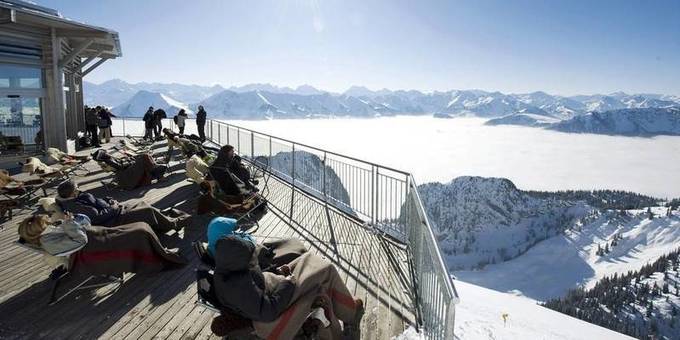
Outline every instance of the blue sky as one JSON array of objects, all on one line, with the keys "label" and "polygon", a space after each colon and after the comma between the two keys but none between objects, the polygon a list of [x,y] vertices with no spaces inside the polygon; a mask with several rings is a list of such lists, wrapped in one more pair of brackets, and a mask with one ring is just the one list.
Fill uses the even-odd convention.
[{"label": "blue sky", "polygon": [[506,92],[526,92],[539,90],[562,95],[612,92],[617,91],[680,94],[680,1],[538,1],[445,1],[253,0],[249,1],[109,0],[37,0],[39,4],[60,10],[66,17],[117,30],[120,34],[124,56],[118,60],[106,63],[90,75],[88,80],[96,82],[117,78],[132,82],[145,81],[172,82],[230,86],[258,82],[287,86],[307,84],[330,91],[342,91],[352,85],[362,85],[371,88],[438,90],[478,88]]}]

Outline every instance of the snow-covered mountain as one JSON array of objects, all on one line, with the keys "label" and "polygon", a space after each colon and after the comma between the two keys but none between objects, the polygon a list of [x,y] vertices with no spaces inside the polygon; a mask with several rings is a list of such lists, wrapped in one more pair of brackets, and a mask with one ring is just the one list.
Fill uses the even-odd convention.
[{"label": "snow-covered mountain", "polygon": [[181,109],[185,109],[188,114],[194,113],[192,112],[187,105],[164,94],[156,92],[144,91],[140,91],[127,101],[111,109],[111,110],[115,115],[123,117],[142,117],[150,106],[152,106],[156,109],[161,109],[165,110],[169,117],[175,114]]},{"label": "snow-covered mountain", "polygon": [[102,105],[110,107],[115,107],[127,101],[139,91],[157,92],[162,93],[181,102],[188,103],[195,103],[225,89],[219,85],[211,86],[187,85],[175,83],[144,83],[146,82],[132,84],[118,79],[114,79],[98,84],[84,82],[84,100],[86,105]]},{"label": "snow-covered mountain", "polygon": [[120,80],[112,80],[99,84],[85,83],[85,100],[88,105],[118,106],[141,90],[162,93],[181,102],[193,105],[204,104],[213,118],[265,119],[270,118],[292,118],[342,116],[367,117],[390,115],[435,114],[441,117],[452,117],[466,115],[494,118],[520,113],[548,116],[560,119],[569,119],[592,111],[602,112],[614,109],[659,107],[657,108],[680,107],[680,98],[676,96],[651,94],[630,95],[619,92],[608,95],[593,95],[568,97],[552,95],[541,91],[524,94],[507,94],[477,90],[459,90],[425,93],[413,90],[373,90],[360,86],[353,86],[340,95],[320,90],[308,85],[303,85],[296,88],[282,87],[269,84],[251,84],[231,87],[227,90],[218,85],[210,86],[152,83],[130,84]]},{"label": "snow-covered mountain", "polygon": [[315,88],[313,86],[305,84],[306,85],[301,85],[295,88],[285,87],[281,87],[269,84],[254,83],[256,84],[249,84],[241,86],[233,86],[227,89],[230,91],[238,93],[243,93],[256,91],[274,93],[282,93],[302,95],[316,95],[325,93],[326,92]]},{"label": "snow-covered mountain", "polygon": [[660,135],[680,135],[680,107],[675,108],[653,108],[625,109],[602,112],[593,112],[556,123],[547,128],[564,132],[590,133],[620,135],[637,135],[641,136]]},{"label": "snow-covered mountain", "polygon": [[590,213],[593,208],[584,203],[573,203],[555,199],[535,198],[517,189],[510,180],[498,178],[466,177],[457,178],[447,184],[431,183],[420,185],[418,189],[426,211],[436,232],[438,241],[450,269],[479,268],[491,263],[507,261],[522,254],[539,241],[561,233],[575,220]]}]

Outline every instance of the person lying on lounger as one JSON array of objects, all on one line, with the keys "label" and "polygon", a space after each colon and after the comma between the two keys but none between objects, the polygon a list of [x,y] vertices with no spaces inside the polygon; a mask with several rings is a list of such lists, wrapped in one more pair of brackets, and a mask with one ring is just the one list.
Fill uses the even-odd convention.
[{"label": "person lying on lounger", "polygon": [[118,182],[118,186],[124,189],[129,190],[151,184],[152,180],[160,180],[167,170],[167,166],[156,163],[154,159],[148,154],[142,154],[131,157],[114,157],[107,153],[106,150],[100,149],[91,155],[96,161],[104,163],[114,169]]},{"label": "person lying on lounger", "polygon": [[137,222],[143,222],[148,224],[156,231],[163,233],[172,230],[179,230],[185,227],[189,222],[189,216],[183,213],[179,213],[180,217],[169,217],[156,208],[143,201],[138,201],[134,203],[120,203],[110,198],[104,199],[98,198],[91,194],[86,192],[79,192],[77,185],[73,180],[67,180],[59,185],[57,189],[58,196],[56,201],[59,206],[65,213],[78,214],[82,214],[88,216],[93,224],[108,227]]},{"label": "person lying on lounger", "polygon": [[[229,224],[220,232],[214,246],[215,274],[214,279],[215,293],[220,303],[239,315],[251,320],[256,335],[263,339],[274,338],[284,340],[291,340],[300,332],[310,315],[316,311],[325,316],[317,326],[316,334],[323,339],[340,339],[343,333],[356,332],[363,312],[363,301],[352,296],[333,265],[326,260],[314,254],[306,252],[296,257],[286,264],[278,263],[278,267],[272,271],[263,271],[261,252],[251,236],[233,232],[233,221],[223,220],[216,224]],[[217,330],[232,331],[219,324],[225,321],[216,317],[211,328]],[[209,250],[211,236],[209,225]],[[341,320],[344,326],[339,325]]]},{"label": "person lying on lounger", "polygon": [[187,158],[197,155],[207,163],[212,163],[216,150],[216,149],[202,145],[202,142],[198,136],[185,136],[178,134],[167,128],[163,129],[163,134],[167,137],[169,146],[172,147],[177,146],[184,156]]},{"label": "person lying on lounger", "polygon": [[165,248],[148,224],[140,222],[111,227],[92,226],[89,217],[82,215],[68,215],[60,225],[50,225],[48,215],[40,214],[26,218],[21,222],[18,230],[21,242],[33,247],[39,248],[51,255],[70,254],[71,259],[70,263],[71,271],[91,275],[115,275],[128,272],[137,273],[151,273],[185,264],[185,260],[179,255],[177,250],[172,250]]},{"label": "person lying on lounger", "polygon": [[221,190],[228,195],[237,195],[241,190],[236,186],[240,183],[235,183],[231,174],[233,174],[245,187],[249,191],[257,191],[256,184],[258,183],[253,182],[249,170],[243,165],[239,156],[235,155],[234,147],[230,145],[225,145],[219,150],[217,158],[210,167],[210,174],[214,180],[218,183]]},{"label": "person lying on lounger", "polygon": [[206,180],[199,184],[201,193],[197,201],[196,213],[200,215],[205,214],[214,214],[220,216],[240,217],[249,213],[252,220],[257,220],[266,214],[267,208],[265,199],[260,195],[256,193],[248,195],[226,195],[215,188],[217,186],[214,181]]}]

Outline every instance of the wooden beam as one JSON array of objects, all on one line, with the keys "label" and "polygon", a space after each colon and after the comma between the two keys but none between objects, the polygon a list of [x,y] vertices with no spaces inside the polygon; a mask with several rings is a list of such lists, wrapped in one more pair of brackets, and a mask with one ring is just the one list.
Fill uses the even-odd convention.
[{"label": "wooden beam", "polygon": [[99,66],[109,59],[104,58],[100,58],[100,60],[98,61],[86,70],[82,72],[82,77],[84,77]]},{"label": "wooden beam", "polygon": [[89,57],[82,62],[81,61],[80,67],[79,65],[81,72],[83,68],[93,60],[101,55],[102,55],[103,51],[99,51],[96,55],[92,56]]},{"label": "wooden beam", "polygon": [[81,53],[82,52],[94,42],[94,39],[88,39],[76,46],[74,48],[70,53],[61,60],[58,62],[59,68],[62,68],[73,61],[77,55]]}]

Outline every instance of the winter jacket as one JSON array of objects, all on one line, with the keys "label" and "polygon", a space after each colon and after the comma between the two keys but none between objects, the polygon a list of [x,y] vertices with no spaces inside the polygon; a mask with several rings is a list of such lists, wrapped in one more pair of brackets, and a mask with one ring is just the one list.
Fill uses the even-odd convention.
[{"label": "winter jacket", "polygon": [[73,214],[81,214],[86,216],[90,219],[92,224],[97,225],[109,225],[113,220],[119,216],[121,212],[121,208],[117,203],[111,204],[102,199],[96,197],[89,193],[80,193],[77,197],[68,199],[57,199],[57,203],[64,212],[69,212]]},{"label": "winter jacket", "polygon": [[99,115],[98,124],[100,128],[106,128],[111,127],[112,123],[112,119],[110,118],[114,117],[116,117],[109,112],[103,110],[99,112]]},{"label": "winter jacket", "polygon": [[152,129],[155,123],[154,116],[153,112],[149,110],[150,111],[147,111],[143,117],[143,121],[145,122],[145,128],[147,129]]},{"label": "winter jacket", "polygon": [[175,117],[177,117],[177,121],[176,122],[179,128],[180,127],[184,127],[185,125],[185,120],[189,117],[186,115],[179,114]]},{"label": "winter jacket", "polygon": [[99,116],[98,115],[95,110],[91,110],[87,112],[85,116],[86,124],[88,126],[98,125]]},{"label": "winter jacket", "polygon": [[201,110],[197,112],[196,117],[196,121],[197,125],[205,125],[206,121],[207,114],[205,110]]},{"label": "winter jacket", "polygon": [[88,240],[86,232],[86,228],[90,226],[90,219],[83,215],[75,215],[73,219],[66,220],[60,226],[51,226],[43,232],[40,238],[40,245],[46,252],[52,255],[56,255],[66,253],[72,253],[82,248],[87,244]]},{"label": "winter jacket", "polygon": [[155,122],[157,123],[163,121],[161,120],[167,118],[166,112],[162,109],[158,109],[153,112],[153,117]]},{"label": "winter jacket", "polygon": [[215,260],[216,264],[215,271],[215,292],[220,303],[234,312],[251,320],[267,322],[275,320],[290,304],[295,288],[293,282],[280,275],[262,271],[258,263],[258,253],[254,244],[237,236],[230,236],[219,239],[216,244]]}]

